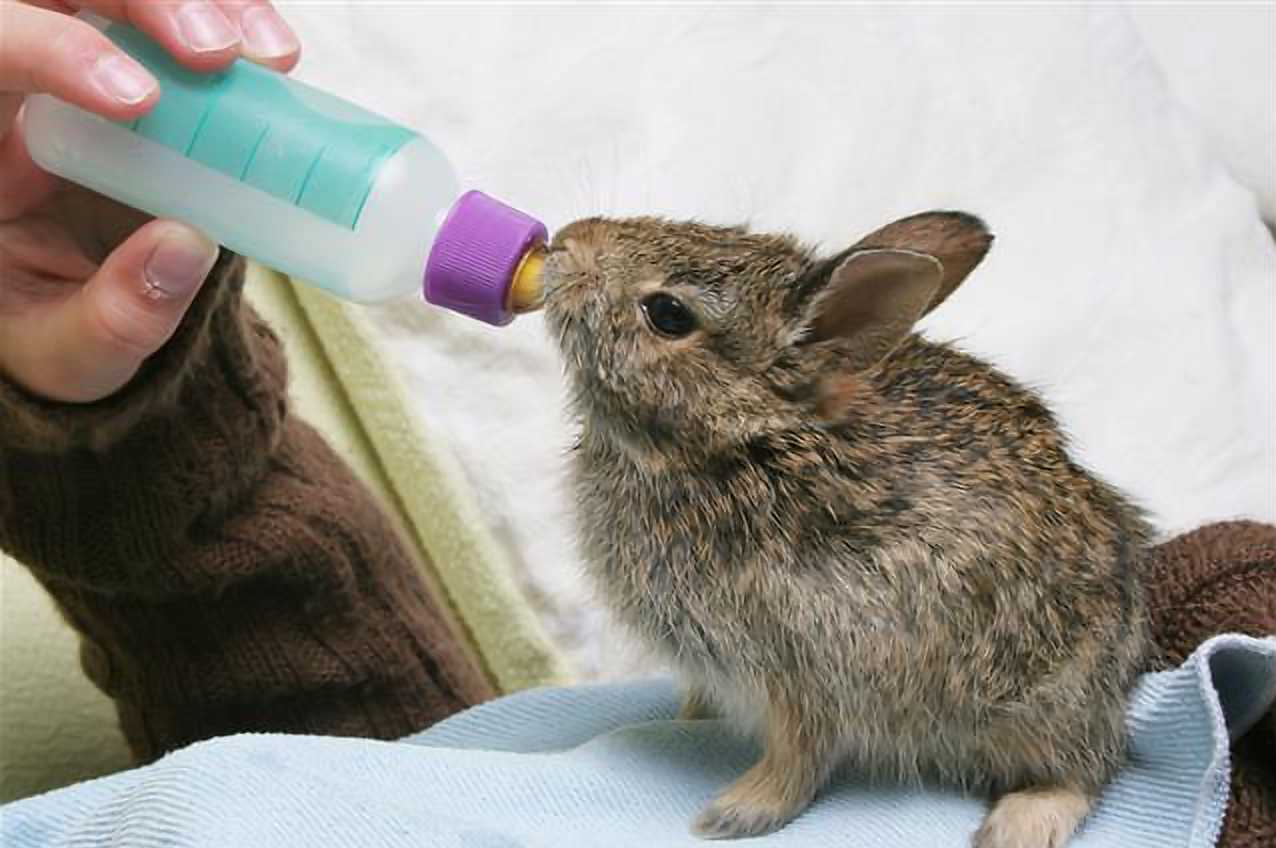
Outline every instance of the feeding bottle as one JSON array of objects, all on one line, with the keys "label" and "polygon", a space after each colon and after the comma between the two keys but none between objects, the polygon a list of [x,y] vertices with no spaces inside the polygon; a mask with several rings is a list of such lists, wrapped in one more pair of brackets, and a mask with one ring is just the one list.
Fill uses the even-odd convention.
[{"label": "feeding bottle", "polygon": [[152,215],[184,221],[236,252],[351,301],[376,302],[423,290],[428,301],[497,326],[510,322],[514,314],[540,306],[540,272],[547,233],[541,222],[478,191],[460,193],[456,173],[444,154],[425,137],[343,100],[241,58],[219,73],[201,74],[183,68],[150,39],[128,26],[84,15],[159,80],[162,95],[152,111],[131,122],[110,121],[43,94],[29,99],[25,108],[25,138],[32,158],[44,169]]}]

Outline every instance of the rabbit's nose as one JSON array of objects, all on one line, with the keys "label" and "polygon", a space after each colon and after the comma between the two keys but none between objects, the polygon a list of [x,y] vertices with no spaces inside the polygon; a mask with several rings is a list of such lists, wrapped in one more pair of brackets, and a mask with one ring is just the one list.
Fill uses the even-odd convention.
[{"label": "rabbit's nose", "polygon": [[558,230],[553,239],[551,249],[566,249],[569,241],[574,242],[580,246],[591,249],[597,248],[604,237],[607,226],[607,222],[601,218],[594,217],[575,221]]},{"label": "rabbit's nose", "polygon": [[576,273],[591,273],[597,270],[597,253],[602,246],[606,224],[597,218],[572,223],[557,232],[550,248],[551,257],[557,256],[563,270]]}]

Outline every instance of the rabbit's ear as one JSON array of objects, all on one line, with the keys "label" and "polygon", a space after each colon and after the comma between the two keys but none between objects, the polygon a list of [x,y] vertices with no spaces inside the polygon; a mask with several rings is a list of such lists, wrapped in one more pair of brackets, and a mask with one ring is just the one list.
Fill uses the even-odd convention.
[{"label": "rabbit's ear", "polygon": [[929,211],[898,220],[866,236],[852,247],[852,251],[875,249],[899,249],[923,253],[938,259],[943,268],[942,282],[936,295],[923,314],[930,312],[949,296],[986,255],[994,239],[982,220],[970,214],[954,211]]},{"label": "rabbit's ear", "polygon": [[837,340],[839,356],[851,372],[857,372],[872,366],[889,354],[911,331],[914,324],[927,310],[940,290],[944,268],[938,260],[926,254],[896,249],[852,250],[834,266],[809,307],[803,345]]}]

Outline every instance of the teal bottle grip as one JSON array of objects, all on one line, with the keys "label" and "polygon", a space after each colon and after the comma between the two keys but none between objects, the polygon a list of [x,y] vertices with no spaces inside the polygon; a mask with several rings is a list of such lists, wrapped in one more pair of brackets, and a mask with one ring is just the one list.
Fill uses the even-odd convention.
[{"label": "teal bottle grip", "polygon": [[145,66],[159,79],[162,95],[154,110],[126,126],[132,131],[223,174],[338,225],[354,230],[381,166],[417,134],[371,112],[242,59],[217,74],[198,74],[179,65],[160,47],[138,31],[117,23],[106,28],[105,35]]}]

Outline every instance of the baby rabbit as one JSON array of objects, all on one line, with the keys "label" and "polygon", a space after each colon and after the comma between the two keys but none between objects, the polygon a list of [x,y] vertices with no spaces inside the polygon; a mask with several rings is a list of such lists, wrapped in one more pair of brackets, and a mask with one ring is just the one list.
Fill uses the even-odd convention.
[{"label": "baby rabbit", "polygon": [[547,260],[546,320],[563,353],[582,432],[574,456],[574,482],[584,557],[609,606],[676,667],[687,689],[682,717],[695,718],[713,710],[764,742],[762,759],[702,812],[694,827],[704,837],[740,837],[773,831],[801,813],[841,762],[884,779],[952,783],[995,799],[972,843],[979,848],[1056,848],[1065,844],[1123,760],[1125,700],[1149,651],[1147,616],[1134,568],[1150,534],[1138,509],[1071,459],[1054,418],[1035,395],[972,356],[913,335],[913,324],[949,296],[986,253],[993,239],[978,218],[957,212],[931,212],[896,221],[835,256],[821,259],[789,237],[648,218],[578,221],[558,233]]}]

